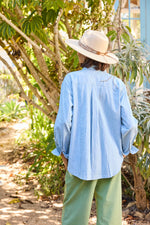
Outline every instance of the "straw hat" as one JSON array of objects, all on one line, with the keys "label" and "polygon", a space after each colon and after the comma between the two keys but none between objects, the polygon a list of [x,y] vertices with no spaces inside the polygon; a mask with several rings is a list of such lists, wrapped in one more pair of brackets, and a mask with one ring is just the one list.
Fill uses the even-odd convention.
[{"label": "straw hat", "polygon": [[108,64],[114,64],[118,62],[118,58],[114,54],[107,51],[108,47],[109,41],[107,37],[104,33],[99,31],[98,31],[89,30],[85,31],[83,35],[80,39],[81,40],[71,39],[67,39],[65,42],[72,48],[83,55],[96,61]]}]

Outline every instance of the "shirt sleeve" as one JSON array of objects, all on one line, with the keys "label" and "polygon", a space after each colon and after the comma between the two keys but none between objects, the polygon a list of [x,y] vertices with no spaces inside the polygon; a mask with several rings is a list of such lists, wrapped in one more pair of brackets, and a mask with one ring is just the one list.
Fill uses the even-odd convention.
[{"label": "shirt sleeve", "polygon": [[138,125],[137,121],[134,117],[132,113],[132,112],[129,100],[126,89],[125,84],[121,93],[120,104],[121,102],[121,131],[122,147],[123,153],[124,155],[128,155],[129,153],[133,154],[137,153],[138,149],[134,146],[133,147],[133,143],[137,135],[138,131]]},{"label": "shirt sleeve", "polygon": [[54,134],[56,147],[52,152],[54,155],[59,156],[62,152],[66,158],[69,158],[69,153],[70,137],[72,120],[73,102],[72,97],[71,80],[66,76],[64,79],[64,80],[61,87],[61,92],[60,97],[59,108],[57,116],[54,127]]}]

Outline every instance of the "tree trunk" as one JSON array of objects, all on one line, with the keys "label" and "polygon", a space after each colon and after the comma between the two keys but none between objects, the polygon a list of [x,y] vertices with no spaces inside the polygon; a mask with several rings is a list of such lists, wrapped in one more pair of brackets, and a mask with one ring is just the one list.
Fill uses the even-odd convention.
[{"label": "tree trunk", "polygon": [[130,153],[129,158],[129,159],[133,173],[134,179],[134,188],[136,199],[136,204],[137,208],[141,210],[145,210],[147,206],[146,196],[146,192],[144,188],[144,183],[140,172],[139,167],[136,166],[137,162],[137,155],[131,155]]}]

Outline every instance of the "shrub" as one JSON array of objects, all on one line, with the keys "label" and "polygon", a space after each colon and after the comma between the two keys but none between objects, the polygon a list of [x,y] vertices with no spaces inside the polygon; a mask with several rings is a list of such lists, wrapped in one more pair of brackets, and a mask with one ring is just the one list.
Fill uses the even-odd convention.
[{"label": "shrub", "polygon": [[40,190],[35,191],[39,196],[40,194],[41,193],[47,195],[55,194],[59,194],[63,192],[64,180],[64,175],[65,173],[63,164],[61,158],[59,157],[54,156],[51,152],[55,147],[54,136],[54,130],[53,132],[54,127],[53,123],[40,111],[36,109],[33,109],[32,124],[31,128],[27,131],[27,140],[29,141],[28,145],[28,149],[24,157],[24,161],[28,161],[32,160],[33,162],[31,166],[30,166],[27,174],[26,177],[28,180],[28,177],[34,175],[37,179],[40,185]]},{"label": "shrub", "polygon": [[26,114],[26,110],[25,106],[24,106],[19,102],[11,100],[12,101],[10,101],[0,104],[0,121],[10,121],[14,119],[23,118]]}]

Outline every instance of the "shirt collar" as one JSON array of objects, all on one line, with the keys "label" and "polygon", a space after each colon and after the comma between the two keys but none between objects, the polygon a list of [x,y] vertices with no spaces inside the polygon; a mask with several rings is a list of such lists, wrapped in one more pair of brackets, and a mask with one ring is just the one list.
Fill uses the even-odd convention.
[{"label": "shirt collar", "polygon": [[95,68],[95,66],[92,66],[88,68],[84,67],[83,66],[82,70],[89,70],[99,71],[103,73],[104,71],[106,74],[106,69],[105,71],[97,70]]},{"label": "shirt collar", "polygon": [[88,70],[86,69],[91,70],[95,70],[95,66],[92,66],[88,68],[84,67],[83,68],[82,70]]}]

